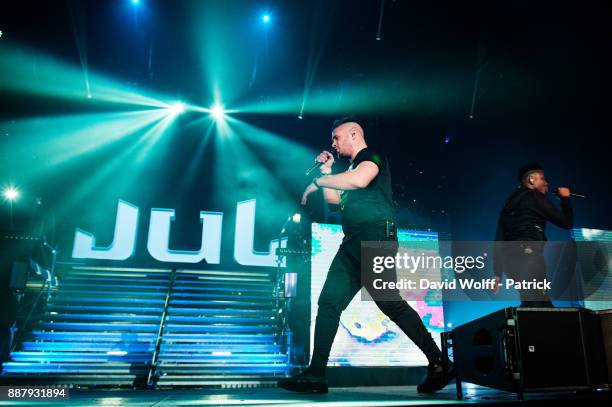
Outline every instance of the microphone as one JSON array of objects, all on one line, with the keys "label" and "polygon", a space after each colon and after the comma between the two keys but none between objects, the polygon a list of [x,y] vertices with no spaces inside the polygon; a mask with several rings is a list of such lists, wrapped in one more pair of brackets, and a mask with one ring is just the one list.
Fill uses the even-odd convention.
[{"label": "microphone", "polygon": [[[283,234],[286,230],[286,228],[289,223],[292,219],[292,215],[289,215],[283,226],[279,235],[279,236]],[[280,241],[280,236],[279,238],[279,243]]]},{"label": "microphone", "polygon": [[314,161],[316,162],[305,172],[306,177],[307,176],[326,162],[327,162],[327,160],[323,162]]},{"label": "microphone", "polygon": [[[570,192],[570,197],[582,199],[586,198],[586,196],[581,194],[573,193]],[[554,193],[558,196],[559,196],[558,191],[559,188],[555,188],[554,191]]]}]

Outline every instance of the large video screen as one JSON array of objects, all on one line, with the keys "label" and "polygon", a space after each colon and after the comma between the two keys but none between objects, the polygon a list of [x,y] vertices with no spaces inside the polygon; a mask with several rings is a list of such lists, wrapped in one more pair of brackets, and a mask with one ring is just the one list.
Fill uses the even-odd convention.
[{"label": "large video screen", "polygon": [[[380,311],[373,301],[362,301],[360,292],[358,293],[341,316],[340,325],[331,350],[328,366],[418,366],[427,365],[427,359],[414,343],[384,314]],[[314,329],[317,312],[317,304],[328,270],[344,236],[340,225],[312,223],[311,281],[311,356],[314,342]],[[423,300],[407,302],[416,310],[440,347],[440,333],[444,328],[444,320],[442,303]],[[398,240],[402,242],[428,240],[438,241],[438,234],[433,232],[398,230]]]},{"label": "large video screen", "polygon": [[[584,292],[584,306],[589,309],[596,310],[601,310],[612,309],[612,301],[610,301],[610,293],[612,293],[612,276],[609,271],[612,267],[612,255],[610,242],[612,242],[612,231],[595,229],[581,228],[576,228],[572,230],[572,236],[576,242],[592,242],[593,244],[578,244],[577,257],[577,270],[579,273]],[[595,244],[598,242],[602,244]]]}]

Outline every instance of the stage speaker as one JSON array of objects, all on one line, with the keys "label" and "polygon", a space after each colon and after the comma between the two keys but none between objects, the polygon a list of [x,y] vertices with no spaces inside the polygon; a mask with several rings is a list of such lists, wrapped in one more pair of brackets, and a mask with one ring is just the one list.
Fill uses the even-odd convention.
[{"label": "stage speaker", "polygon": [[599,311],[598,314],[600,318],[600,322],[602,331],[607,369],[608,373],[608,384],[612,386],[612,310],[605,310],[603,311]]},{"label": "stage speaker", "polygon": [[495,312],[453,329],[451,336],[454,363],[460,380],[501,390],[520,393],[555,390],[580,390],[604,387],[609,384],[600,317],[597,313],[586,309],[570,308],[520,308],[510,307]]}]

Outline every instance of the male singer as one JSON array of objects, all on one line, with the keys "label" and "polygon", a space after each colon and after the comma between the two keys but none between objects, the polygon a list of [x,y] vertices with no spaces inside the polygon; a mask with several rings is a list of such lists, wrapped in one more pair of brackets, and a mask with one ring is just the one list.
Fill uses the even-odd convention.
[{"label": "male singer", "polygon": [[[339,155],[350,159],[351,164],[345,172],[331,175],[334,157],[329,151],[323,151],[315,160],[320,163],[321,177],[315,179],[305,190],[302,199],[304,206],[310,194],[321,188],[328,206],[341,210],[344,239],[332,262],[319,298],[314,337],[314,349],[310,366],[299,375],[279,381],[279,387],[298,392],[324,393],[328,392],[325,371],[331,347],[339,325],[340,315],[355,295],[366,283],[361,280],[361,241],[384,241],[397,242],[389,165],[386,158],[367,147],[362,127],[350,117],[335,121],[332,127],[332,147]],[[452,373],[445,373],[442,365],[441,352],[417,313],[394,291],[388,299],[375,301],[378,307],[423,351],[429,362],[427,377],[417,389],[421,392],[434,392],[444,387],[452,379]]]},{"label": "male singer", "polygon": [[[545,230],[547,220],[564,229],[570,229],[573,225],[573,213],[569,198],[570,190],[564,187],[560,188],[556,191],[561,201],[561,212],[545,195],[548,190],[548,186],[543,167],[536,163],[530,163],[519,168],[517,176],[520,185],[507,199],[499,217],[496,235],[495,266],[495,284],[494,293],[499,290],[499,284],[503,273],[514,280],[535,280],[541,283],[546,277],[546,268],[543,252],[546,239]],[[552,303],[545,290],[533,289],[523,289],[519,291],[522,307],[553,307]],[[500,241],[507,243],[496,243]]]}]

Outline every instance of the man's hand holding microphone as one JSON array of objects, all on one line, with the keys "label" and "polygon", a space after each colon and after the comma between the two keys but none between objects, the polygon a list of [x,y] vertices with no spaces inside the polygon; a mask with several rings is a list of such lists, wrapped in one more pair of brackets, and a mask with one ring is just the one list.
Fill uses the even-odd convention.
[{"label": "man's hand holding microphone", "polygon": [[[315,163],[320,163],[319,169],[320,173],[324,175],[331,175],[332,171],[332,166],[334,162],[334,158],[333,154],[327,151],[322,151],[315,159]],[[302,205],[306,205],[308,196],[319,189],[314,183],[310,183],[306,188],[302,196],[301,203]]]}]

